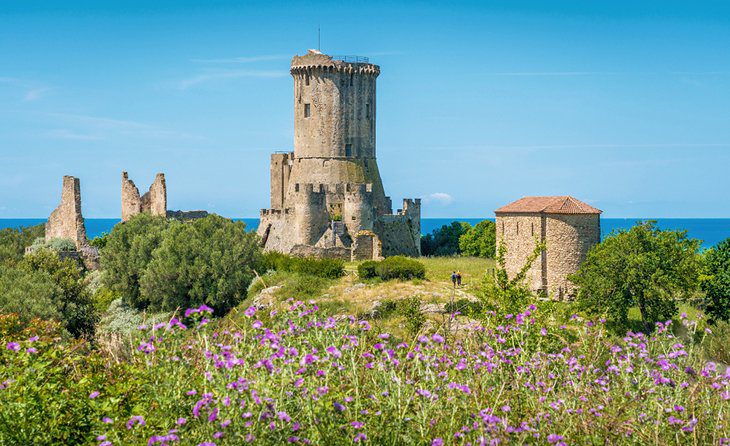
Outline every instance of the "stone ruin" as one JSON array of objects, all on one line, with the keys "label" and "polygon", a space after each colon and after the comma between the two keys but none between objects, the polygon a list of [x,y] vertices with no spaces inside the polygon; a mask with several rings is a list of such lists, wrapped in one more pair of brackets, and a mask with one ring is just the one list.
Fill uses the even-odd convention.
[{"label": "stone ruin", "polygon": [[84,221],[81,210],[80,182],[79,179],[72,176],[64,176],[62,189],[61,202],[57,208],[50,215],[45,225],[45,237],[46,241],[57,238],[70,239],[75,243],[77,250],[83,246],[87,245],[87,238]]},{"label": "stone ruin", "polygon": [[391,199],[385,194],[377,163],[375,146],[376,80],[380,72],[380,66],[368,63],[367,59],[350,57],[336,58],[311,50],[307,55],[293,57],[290,71],[294,81],[294,152],[276,153],[271,156],[270,172],[271,178],[270,208],[261,210],[258,232],[265,250],[274,250],[292,255],[340,258],[349,260],[374,259],[394,255],[420,256],[420,199],[404,199],[402,208],[393,214]]},{"label": "stone ruin", "polygon": [[79,179],[72,176],[64,176],[62,189],[61,202],[57,208],[50,215],[45,225],[45,240],[49,241],[53,239],[68,239],[73,241],[76,247],[76,251],[60,253],[62,258],[68,258],[81,259],[88,269],[94,270],[99,268],[99,253],[97,249],[89,245],[85,228],[85,224],[81,209],[80,183]]},{"label": "stone ruin", "polygon": [[146,212],[156,216],[167,217],[167,204],[166,185],[164,173],[157,173],[155,179],[147,192],[140,197],[140,193],[134,182],[128,178],[128,174],[125,170],[122,174],[121,200],[122,210],[122,223],[128,220],[133,216],[143,212]]}]

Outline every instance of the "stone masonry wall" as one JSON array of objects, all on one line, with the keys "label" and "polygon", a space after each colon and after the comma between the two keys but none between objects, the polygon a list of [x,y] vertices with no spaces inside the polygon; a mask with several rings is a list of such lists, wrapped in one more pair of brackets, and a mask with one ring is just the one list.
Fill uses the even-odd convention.
[{"label": "stone masonry wall", "polygon": [[573,295],[575,290],[573,285],[566,278],[577,271],[584,260],[590,248],[600,242],[600,214],[550,214],[547,218],[547,279],[550,296],[561,299],[566,296]]},{"label": "stone masonry wall", "polygon": [[122,212],[122,222],[127,221],[132,217],[142,212],[147,212],[153,215],[166,217],[167,213],[166,188],[165,178],[163,173],[158,173],[155,178],[148,192],[140,197],[139,191],[134,182],[128,178],[127,172],[122,172],[121,202]]},{"label": "stone masonry wall", "polygon": [[50,240],[56,238],[66,238],[74,241],[78,250],[87,243],[87,239],[84,222],[81,210],[80,183],[78,178],[70,176],[64,176],[62,190],[61,201],[58,207],[52,212],[47,221],[45,227],[45,239]]},{"label": "stone masonry wall", "polygon": [[[527,215],[517,214],[506,214],[496,216],[496,230],[497,250],[500,243],[506,244],[505,265],[509,277],[513,278],[524,266],[528,258],[534,251],[536,244],[536,240],[542,240],[542,217],[538,214]],[[542,275],[543,263],[543,255],[534,261],[526,277],[526,282],[532,291],[539,291],[543,285]]]}]

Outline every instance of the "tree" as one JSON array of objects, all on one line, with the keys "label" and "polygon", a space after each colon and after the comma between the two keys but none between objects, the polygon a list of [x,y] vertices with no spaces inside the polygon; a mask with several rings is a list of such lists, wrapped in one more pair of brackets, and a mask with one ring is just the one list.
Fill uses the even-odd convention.
[{"label": "tree", "polygon": [[460,252],[464,255],[488,258],[494,258],[496,249],[496,226],[494,222],[489,220],[483,220],[460,236],[459,241],[459,246]]},{"label": "tree", "polygon": [[243,222],[235,222],[216,215],[211,215],[190,223],[172,222],[141,279],[142,301],[149,302],[149,309],[165,311],[196,306],[206,304],[221,314],[238,304],[247,295],[247,288],[254,277],[253,267],[261,261],[258,237],[252,232],[247,232]]},{"label": "tree", "polygon": [[460,253],[459,246],[459,238],[471,228],[470,224],[463,222],[454,221],[449,225],[444,225],[439,229],[434,230],[432,233],[422,237],[421,242],[421,253],[425,256],[446,256],[455,255]]},{"label": "tree", "polygon": [[19,262],[23,257],[26,247],[31,246],[36,239],[44,236],[45,232],[44,224],[35,226],[16,228],[7,228],[0,230],[0,264],[9,264]]},{"label": "tree", "polygon": [[618,328],[627,329],[629,308],[637,306],[640,312],[643,329],[647,332],[652,330],[655,322],[668,320],[677,313],[676,299],[686,296],[697,288],[701,264],[698,253],[700,242],[694,239],[688,239],[685,231],[659,230],[653,221],[641,222],[630,229],[616,232],[591,249],[577,273],[571,276],[570,280],[579,287],[577,299],[581,306],[591,313],[605,313]]},{"label": "tree", "polygon": [[168,226],[167,220],[163,217],[152,216],[146,213],[140,213],[126,222],[116,225],[107,237],[106,244],[101,250],[101,266],[104,271],[104,283],[113,291],[120,293],[128,304],[137,308],[145,308],[150,304],[140,296],[140,281],[149,263],[152,259],[152,254],[162,241],[163,235]]},{"label": "tree", "polygon": [[730,320],[730,238],[722,241],[716,246],[705,253],[705,275],[701,285],[706,294],[706,312],[713,319],[726,321]]},{"label": "tree", "polygon": [[48,274],[38,271],[29,271],[0,265],[0,312],[5,314],[16,313],[22,322],[26,323],[35,318],[62,321],[63,317],[56,304],[62,299],[63,291],[51,278]]},{"label": "tree", "polygon": [[[92,300],[84,282],[83,269],[77,260],[69,259],[61,259],[58,253],[50,249],[40,249],[28,255],[18,264],[18,268],[31,273],[45,273],[60,290],[60,295],[54,293],[50,296],[56,309],[61,315],[65,327],[73,336],[93,336],[96,317]],[[36,299],[32,295],[27,298]]]}]

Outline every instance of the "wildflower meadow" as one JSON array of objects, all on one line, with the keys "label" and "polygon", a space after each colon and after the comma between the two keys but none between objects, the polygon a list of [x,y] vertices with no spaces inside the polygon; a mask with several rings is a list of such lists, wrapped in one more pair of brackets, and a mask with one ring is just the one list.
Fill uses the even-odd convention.
[{"label": "wildflower meadow", "polygon": [[192,308],[154,326],[140,326],[134,338],[131,358],[110,363],[82,341],[69,344],[58,342],[52,323],[38,323],[15,331],[12,317],[3,317],[0,326],[5,334],[0,360],[0,445],[58,442],[104,446],[136,444],[156,445],[311,444],[473,445],[522,444],[730,444],[730,370],[703,359],[698,350],[706,333],[684,315],[675,323],[658,324],[652,335],[628,332],[622,339],[610,334],[601,320],[590,321],[574,315],[557,325],[551,308],[531,305],[518,314],[488,313],[479,326],[466,333],[450,333],[442,330],[408,339],[399,338],[357,318],[322,314],[315,302],[289,301],[283,310],[249,308],[221,319],[212,319],[210,307]]}]

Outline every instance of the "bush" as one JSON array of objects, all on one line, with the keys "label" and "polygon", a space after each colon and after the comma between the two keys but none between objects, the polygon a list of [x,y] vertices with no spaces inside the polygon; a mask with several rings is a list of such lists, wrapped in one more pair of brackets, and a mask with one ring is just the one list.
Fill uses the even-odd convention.
[{"label": "bush", "polygon": [[401,256],[393,256],[382,261],[376,262],[375,271],[376,269],[376,276],[384,280],[391,280],[396,279],[400,280],[425,279],[425,267],[422,263],[410,258]]},{"label": "bush", "polygon": [[706,313],[714,320],[726,321],[730,320],[730,238],[721,242],[714,248],[707,251],[705,255],[705,275],[701,283],[703,291],[706,293]]},{"label": "bush", "polygon": [[397,301],[397,312],[404,317],[407,331],[413,335],[417,334],[421,329],[426,321],[426,317],[421,309],[421,301],[416,295]]},{"label": "bush", "polygon": [[473,256],[487,258],[494,258],[496,253],[496,226],[494,222],[490,220],[484,220],[461,235],[459,239],[459,248],[462,255]]},{"label": "bush", "polygon": [[336,279],[344,276],[344,262],[339,259],[320,259],[311,257],[305,258],[295,257],[273,251],[270,251],[263,254],[262,259],[258,267],[263,272],[268,270],[272,270],[284,272],[290,272],[330,279]]},{"label": "bush", "polygon": [[45,235],[45,225],[34,226],[17,228],[5,228],[0,231],[0,264],[11,264],[19,261],[23,258],[26,247],[31,246],[36,239]]},{"label": "bush", "polygon": [[[33,273],[39,272],[47,274],[61,291],[61,295],[55,298],[54,305],[62,316],[61,322],[72,335],[91,337],[94,332],[94,325],[96,321],[96,315],[90,293],[88,292],[83,275],[83,269],[77,260],[71,259],[61,260],[57,252],[43,249],[25,256],[17,267]],[[27,296],[32,300],[36,296]]]},{"label": "bush", "polygon": [[61,260],[55,252],[47,250],[41,250],[27,256],[15,267],[0,267],[0,311],[4,313],[17,313],[22,322],[27,323],[36,318],[58,321],[67,332],[75,336],[92,337],[96,319],[93,304],[84,282],[81,269],[76,261],[69,259]]},{"label": "bush", "polygon": [[166,218],[152,216],[146,213],[140,213],[126,222],[116,225],[109,235],[104,248],[101,252],[101,266],[104,271],[104,284],[113,291],[120,293],[128,304],[137,308],[146,308],[150,303],[140,295],[140,282],[152,257],[152,253],[161,244],[164,233],[168,226]]},{"label": "bush", "polygon": [[224,314],[245,298],[247,289],[254,277],[253,267],[260,263],[260,250],[255,233],[246,231],[245,222],[237,222],[215,215],[211,215],[191,222],[172,222],[168,230],[162,233],[160,246],[152,252],[152,258],[140,279],[141,301],[147,305],[134,305],[139,309],[149,308],[154,311],[171,311],[177,308],[189,308],[205,304],[215,309],[217,315]]},{"label": "bush", "polygon": [[95,247],[101,250],[105,247],[108,241],[109,237],[109,233],[105,232],[100,235],[89,240],[88,242],[90,246]]},{"label": "bush", "polygon": [[444,225],[440,228],[433,231],[432,233],[422,237],[421,242],[421,254],[425,256],[447,256],[456,255],[460,253],[459,243],[460,237],[468,231],[471,227],[468,223],[455,221],[448,225]]},{"label": "bush", "polygon": [[35,239],[33,243],[30,247],[31,253],[43,249],[48,249],[52,250],[56,252],[67,252],[76,251],[76,245],[74,241],[70,239],[64,238],[54,238],[50,240],[46,241],[44,237],[40,237]]},{"label": "bush", "polygon": [[376,269],[379,262],[371,260],[369,260],[361,263],[358,267],[358,276],[362,279],[371,279],[377,277],[377,273]]}]

